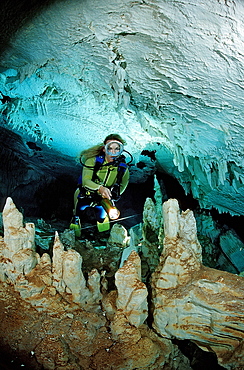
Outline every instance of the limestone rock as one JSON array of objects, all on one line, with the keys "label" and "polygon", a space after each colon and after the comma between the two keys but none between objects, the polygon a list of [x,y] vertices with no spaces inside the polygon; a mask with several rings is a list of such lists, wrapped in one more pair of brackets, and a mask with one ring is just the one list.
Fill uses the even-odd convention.
[{"label": "limestone rock", "polygon": [[164,220],[164,230],[165,234],[164,243],[164,248],[160,258],[160,265],[162,269],[160,276],[157,280],[157,287],[159,288],[164,287],[173,288],[180,284],[186,283],[187,281],[191,279],[191,272],[200,269],[201,265],[202,257],[201,245],[198,243],[196,225],[192,211],[187,210],[180,215],[179,207],[178,203],[174,198],[163,204]]},{"label": "limestone rock", "polygon": [[66,286],[66,291],[73,294],[73,296],[78,298],[81,289],[85,287],[85,280],[82,271],[81,266],[82,268],[82,259],[81,255],[77,252],[71,249],[66,252],[63,253],[63,258],[62,262],[63,268],[63,272],[62,277]]},{"label": "limestone rock", "polygon": [[[0,181],[1,185],[0,202],[0,210],[2,213],[2,208],[6,198],[11,194],[12,199],[17,202],[18,208],[24,208],[26,217],[36,217],[49,219],[54,215],[61,220],[65,215],[71,215],[73,204],[73,189],[75,188],[80,171],[80,167],[75,162],[73,157],[69,157],[53,150],[39,140],[35,141],[30,136],[26,137],[26,126],[22,133],[18,130],[16,132],[10,129],[9,125],[1,125],[0,136],[1,159],[0,170]],[[2,106],[0,101],[0,110]]]},{"label": "limestone rock", "polygon": [[111,230],[110,235],[108,240],[108,244],[111,245],[123,247],[126,247],[129,243],[129,239],[130,239],[127,233],[127,230],[122,225],[118,224],[114,224]]},{"label": "limestone rock", "polygon": [[129,233],[130,237],[129,244],[130,247],[138,247],[142,240],[142,223],[141,223],[134,226],[129,229]]},{"label": "limestone rock", "polygon": [[[165,338],[160,338],[151,330],[146,325],[142,325],[138,328],[129,324],[127,319],[122,312],[117,312],[111,324],[111,334],[117,343],[113,348],[114,350],[119,347],[120,352],[125,354],[125,362],[122,367],[115,368],[116,370],[125,369],[148,369],[153,370],[164,369],[164,365],[166,364],[165,368],[176,369],[173,365],[177,365],[173,361],[168,365],[169,360],[172,360],[171,355],[174,351],[174,347],[171,341]],[[189,370],[189,367],[184,368]]]},{"label": "limestone rock", "polygon": [[57,290],[61,294],[70,294],[72,302],[78,303],[84,306],[88,305],[88,303],[93,304],[98,303],[101,298],[100,287],[100,275],[95,269],[90,273],[88,283],[89,288],[86,287],[86,281],[83,274],[82,269],[82,257],[79,253],[72,249],[67,250],[69,251],[64,251],[64,247],[59,238],[58,234],[56,232],[53,250],[53,285]]},{"label": "limestone rock", "polygon": [[97,270],[98,269],[91,269],[93,270],[88,273],[88,280],[87,284],[90,294],[90,301],[89,299],[90,304],[100,305],[99,304],[102,298],[102,295],[100,290],[100,286],[101,276]]},{"label": "limestone rock", "polygon": [[35,251],[34,236],[35,238],[35,228],[34,224],[27,224],[24,228],[22,215],[16,208],[11,198],[8,198],[3,212],[4,234],[4,238],[0,238],[0,277],[1,281],[8,281],[14,284],[15,290],[19,292],[22,298],[27,300],[39,308],[51,309],[53,311],[60,300],[59,294],[72,304],[74,303],[87,308],[96,305],[98,308],[102,296],[100,290],[100,275],[96,269],[92,270],[89,274],[87,286],[82,270],[82,258],[80,254],[71,248],[66,252],[57,232],[55,236],[52,261],[46,252],[41,258]]},{"label": "limestone rock", "polygon": [[22,274],[26,275],[27,274],[35,267],[39,259],[39,256],[37,259],[37,255],[33,250],[25,248],[16,253],[12,256],[12,260],[13,264],[15,267],[16,273],[17,275]]},{"label": "limestone rock", "polygon": [[[204,267],[201,262],[201,249],[196,236],[195,220],[191,212],[187,211],[180,214],[178,203],[175,199],[171,199],[163,205],[165,229],[164,247],[158,268],[153,275],[152,282],[154,310],[154,321],[153,325],[156,331],[161,335],[168,338],[189,339],[195,342],[206,350],[214,351],[222,364],[235,363],[235,349],[243,350],[244,328],[243,316],[244,312],[244,278],[232,274]],[[238,359],[238,366],[244,366],[244,360]]]},{"label": "limestone rock", "polygon": [[129,246],[125,248],[124,249],[121,257],[120,266],[118,267],[122,267],[125,261],[126,261],[133,250],[137,252],[137,253],[141,250],[142,234],[142,225],[141,223],[134,226],[129,229]]},{"label": "limestone rock", "polygon": [[[35,266],[28,274],[24,275],[19,275],[15,282],[14,286],[16,291],[18,291],[23,299],[27,300],[32,297],[42,293],[48,287],[50,288],[52,283],[51,262],[50,256],[45,253],[40,259],[40,263]],[[54,295],[57,293],[55,289]]]},{"label": "limestone rock", "polygon": [[95,351],[95,342],[97,333],[103,328],[106,323],[104,316],[100,315],[98,316],[93,313],[87,313],[83,312],[80,316],[75,316],[68,328],[64,336],[69,346],[73,353],[76,352],[80,354],[78,355],[82,357],[85,356],[92,356]]},{"label": "limestone rock", "polygon": [[159,249],[160,249],[159,242],[160,223],[158,217],[156,210],[156,207],[151,198],[147,198],[144,205],[143,216],[143,224],[142,231],[143,239],[141,244],[143,277],[145,282],[150,275],[155,269],[159,262],[159,254],[160,256]]},{"label": "limestone rock", "polygon": [[[45,369],[49,370],[58,369],[56,368],[65,369],[72,368],[67,366],[69,366],[70,358],[69,349],[58,335],[47,335],[39,344],[36,349],[36,353],[35,354],[38,359],[43,365]],[[73,370],[78,370],[79,366],[74,363],[71,364]],[[49,350],[50,346],[53,349],[51,354]]]},{"label": "limestone rock", "polygon": [[[40,263],[36,265],[34,269],[24,276],[19,276],[15,283],[15,290],[19,291],[20,294],[23,299],[28,299],[41,293],[49,287],[49,290],[52,284],[51,259],[49,255],[45,252],[40,259]],[[55,289],[54,295],[57,293]]]},{"label": "limestone rock", "polygon": [[147,198],[144,205],[143,216],[143,227],[146,225],[150,225],[150,227],[154,232],[158,233],[160,226],[160,224],[156,210],[156,207],[153,202],[151,198]]},{"label": "limestone rock", "polygon": [[53,248],[53,256],[52,261],[53,259],[52,269],[53,281],[53,285],[57,290],[60,293],[64,293],[65,289],[65,285],[62,278],[63,276],[63,263],[64,251],[64,247],[60,240],[57,232],[56,231],[55,236]]},{"label": "limestone rock", "polygon": [[14,254],[23,249],[30,249],[34,250],[35,248],[34,242],[35,234],[35,227],[33,223],[27,223],[24,228],[23,221],[23,217],[16,207],[12,199],[8,197],[3,211],[4,238],[5,243],[7,246],[3,252],[5,257],[12,258],[13,254]]},{"label": "limestone rock", "polygon": [[233,231],[228,230],[226,233],[220,236],[220,246],[225,255],[231,262],[238,272],[240,272],[244,271],[244,245],[243,243]]},{"label": "limestone rock", "polygon": [[75,241],[75,234],[73,230],[67,229],[60,234],[60,238],[62,243],[66,249],[68,249],[72,248],[73,245],[74,247]]},{"label": "limestone rock", "polygon": [[117,295],[117,291],[113,290],[106,294],[102,297],[102,307],[105,313],[108,320],[113,321],[117,311],[116,303]]},{"label": "limestone rock", "polygon": [[1,244],[1,251],[0,274],[2,281],[9,279],[10,281],[14,282],[20,274],[26,275],[36,266],[40,259],[39,255],[35,251],[35,225],[32,223],[27,223],[24,227],[23,222],[23,216],[17,209],[11,198],[7,198],[3,213],[4,235]]},{"label": "limestone rock", "polygon": [[131,325],[138,327],[144,322],[148,315],[147,298],[148,293],[145,284],[141,282],[141,273],[140,258],[136,252],[132,251],[128,259],[120,269],[116,272],[115,277],[115,282],[118,292],[118,296],[116,301],[117,309],[118,311],[122,311],[126,318],[127,318]]},{"label": "limestone rock", "polygon": [[131,246],[128,247],[123,250],[123,252],[121,257],[120,266],[118,267],[122,267],[123,266],[125,261],[127,260],[130,255],[132,251],[134,251],[138,253],[138,251],[137,247]]}]

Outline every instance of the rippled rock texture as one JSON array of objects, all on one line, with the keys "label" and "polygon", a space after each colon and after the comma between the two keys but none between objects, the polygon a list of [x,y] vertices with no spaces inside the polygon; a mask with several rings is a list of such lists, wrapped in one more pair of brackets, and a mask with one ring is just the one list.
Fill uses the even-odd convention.
[{"label": "rippled rock texture", "polygon": [[0,125],[21,134],[25,139],[28,134],[34,143],[38,140],[75,158],[84,149],[103,141],[105,134],[112,130],[121,134],[127,141],[127,148],[136,159],[143,150],[154,151],[158,169],[176,177],[187,194],[192,194],[203,209],[210,209],[214,206],[220,213],[227,212],[233,215],[244,215],[243,142],[243,47],[244,9],[243,0],[206,0],[201,2],[166,0],[122,0],[118,2],[113,0],[34,0],[27,6],[26,1],[2,0],[0,19],[1,34],[0,89]]},{"label": "rippled rock texture", "polygon": [[244,363],[243,355],[244,351],[243,343],[244,333],[244,281],[243,277],[209,268],[202,265],[201,247],[197,238],[197,232],[193,213],[189,210],[180,214],[179,206],[176,200],[170,200],[163,205],[164,215],[164,230],[165,234],[163,250],[158,267],[153,275],[152,281],[154,310],[154,329],[163,336],[169,338],[190,339],[206,350],[215,352],[221,364],[237,364],[241,367]]}]

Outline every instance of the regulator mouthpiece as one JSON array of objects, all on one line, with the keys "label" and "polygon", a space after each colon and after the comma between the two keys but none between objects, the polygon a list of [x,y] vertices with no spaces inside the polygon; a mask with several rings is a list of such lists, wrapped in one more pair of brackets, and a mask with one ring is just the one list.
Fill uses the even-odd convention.
[{"label": "regulator mouthpiece", "polygon": [[118,141],[115,140],[111,141],[110,141],[104,146],[106,155],[114,157],[120,156],[124,149],[124,147],[122,143]]}]

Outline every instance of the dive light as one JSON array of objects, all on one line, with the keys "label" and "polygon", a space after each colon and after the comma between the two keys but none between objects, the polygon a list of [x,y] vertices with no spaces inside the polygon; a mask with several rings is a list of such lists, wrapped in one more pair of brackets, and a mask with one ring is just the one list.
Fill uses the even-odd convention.
[{"label": "dive light", "polygon": [[103,200],[102,198],[101,204],[107,213],[110,219],[113,220],[118,219],[120,215],[120,211],[116,208],[113,201],[106,198],[104,198]]}]

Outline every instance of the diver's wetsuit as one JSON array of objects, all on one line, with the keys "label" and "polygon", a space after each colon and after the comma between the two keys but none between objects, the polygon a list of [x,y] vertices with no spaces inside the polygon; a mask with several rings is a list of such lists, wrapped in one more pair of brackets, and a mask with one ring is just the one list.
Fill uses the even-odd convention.
[{"label": "diver's wetsuit", "polygon": [[[110,189],[116,184],[118,176],[118,164],[114,165],[112,161],[108,166],[105,157],[103,163],[100,167],[96,172],[94,177],[94,171],[96,159],[95,157],[86,160],[82,172],[82,183],[80,187],[75,194],[75,203],[76,215],[80,217],[81,221],[85,221],[84,210],[92,206],[94,210],[96,217],[97,222],[103,222],[106,216],[106,212],[100,204],[102,198],[98,191],[100,184]],[[127,167],[124,172],[121,180],[119,186],[121,195],[124,192],[128,184],[129,180],[129,171]]]}]

